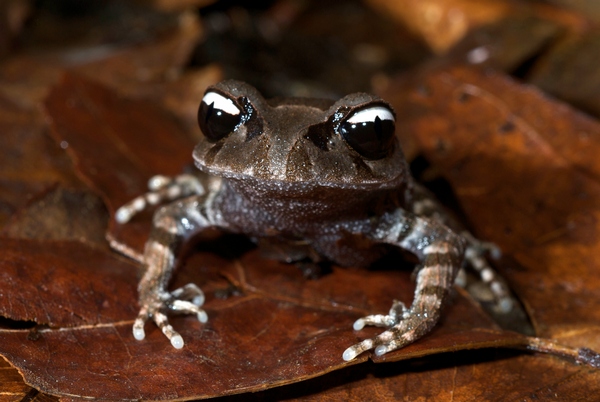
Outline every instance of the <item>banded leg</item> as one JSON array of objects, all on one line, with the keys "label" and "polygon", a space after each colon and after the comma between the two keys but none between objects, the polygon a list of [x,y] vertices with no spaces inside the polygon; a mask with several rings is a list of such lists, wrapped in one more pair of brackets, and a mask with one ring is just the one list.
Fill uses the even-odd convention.
[{"label": "banded leg", "polygon": [[115,214],[115,218],[118,223],[126,223],[136,214],[142,211],[150,205],[157,205],[165,201],[170,201],[195,194],[198,195],[203,195],[205,191],[204,187],[200,181],[196,176],[188,174],[182,174],[174,177],[170,177],[159,175],[153,176],[148,183],[149,192],[139,196],[119,208]]},{"label": "banded leg", "polygon": [[375,355],[381,355],[407,345],[415,341],[431,331],[439,319],[442,307],[446,301],[463,257],[465,246],[463,239],[439,223],[415,216],[401,209],[394,214],[383,218],[379,228],[374,232],[381,234],[379,241],[398,246],[414,253],[421,260],[421,267],[416,274],[416,286],[413,303],[408,310],[400,303],[395,301],[388,315],[372,315],[357,320],[354,325],[354,330],[360,330],[366,325],[383,326],[389,328],[376,337],[365,340],[348,348],[343,354],[343,359],[349,361],[365,351],[375,348]]},{"label": "banded leg", "polygon": [[[485,257],[487,255],[494,259],[499,259],[501,256],[501,250],[494,244],[490,242],[484,242],[476,238],[469,232],[462,227],[456,220],[434,197],[425,187],[415,184],[414,191],[413,211],[416,215],[430,218],[446,225],[458,232],[467,240],[467,248],[465,254],[465,261],[468,267],[472,268],[489,290],[494,300],[494,310],[499,313],[508,313],[512,310],[514,303],[509,289],[506,283],[490,265]],[[466,275],[461,275],[464,280],[456,282],[461,286],[465,287],[466,283]]]},{"label": "banded leg", "polygon": [[205,323],[208,318],[206,313],[201,307],[204,301],[204,293],[194,284],[188,284],[171,292],[166,289],[176,264],[177,253],[182,242],[194,234],[210,227],[225,227],[224,223],[219,220],[219,215],[212,209],[212,199],[214,194],[210,193],[204,197],[194,196],[166,206],[161,208],[155,213],[151,235],[146,244],[144,255],[144,263],[146,270],[138,286],[140,310],[133,326],[133,334],[136,339],[141,340],[145,338],[144,324],[148,319],[152,319],[175,348],[182,348],[184,344],[183,338],[169,323],[167,313],[195,314],[200,322]]},{"label": "banded leg", "polygon": [[483,242],[473,237],[470,232],[465,231],[460,234],[467,240],[467,248],[465,254],[465,259],[470,267],[476,272],[481,280],[491,292],[495,301],[494,305],[494,309],[497,313],[504,314],[511,312],[514,306],[514,302],[507,285],[494,269],[490,265],[483,255],[489,254],[494,258],[499,258],[501,253],[497,246],[493,243]]}]

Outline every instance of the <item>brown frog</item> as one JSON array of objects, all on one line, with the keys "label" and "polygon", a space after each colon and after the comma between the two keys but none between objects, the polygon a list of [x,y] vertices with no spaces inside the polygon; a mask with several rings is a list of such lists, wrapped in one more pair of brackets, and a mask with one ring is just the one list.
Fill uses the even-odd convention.
[{"label": "brown frog", "polygon": [[[208,88],[199,107],[198,120],[204,136],[193,152],[196,167],[211,176],[202,184],[193,176],[185,175],[172,179],[157,176],[150,184],[151,192],[139,197],[118,210],[116,220],[123,223],[148,205],[168,199],[180,199],[157,210],[153,220],[153,229],[144,251],[145,274],[139,284],[140,312],[133,326],[133,334],[137,340],[145,339],[144,324],[149,319],[153,320],[176,348],[182,348],[185,342],[169,323],[167,313],[172,312],[195,314],[202,323],[207,322],[207,314],[201,307],[205,298],[202,292],[194,283],[173,291],[166,289],[177,260],[177,251],[186,239],[210,227],[228,232],[245,234],[259,243],[273,243],[285,251],[278,257],[286,262],[327,260],[340,265],[368,266],[395,245],[414,254],[421,261],[415,272],[416,288],[412,305],[408,308],[395,300],[388,314],[375,314],[357,320],[354,324],[355,331],[372,324],[386,328],[380,335],[349,347],[343,354],[343,360],[351,360],[366,350],[374,349],[377,356],[407,345],[428,333],[438,321],[466,252],[470,264],[488,276],[487,282],[496,283],[482,255],[486,248],[483,243],[454,231],[443,223],[445,219],[439,207],[414,183],[395,133],[395,114],[390,105],[378,97],[363,93],[349,95],[337,101],[297,98],[265,100],[257,90],[246,83],[230,80]],[[496,295],[503,297],[504,291],[496,284]]]}]

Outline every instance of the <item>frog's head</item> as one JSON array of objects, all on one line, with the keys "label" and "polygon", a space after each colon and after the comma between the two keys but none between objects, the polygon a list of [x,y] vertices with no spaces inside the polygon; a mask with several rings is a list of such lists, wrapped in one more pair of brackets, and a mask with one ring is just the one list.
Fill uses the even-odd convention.
[{"label": "frog's head", "polygon": [[363,93],[351,94],[335,102],[320,99],[296,98],[265,100],[255,88],[243,82],[229,80],[208,88],[199,107],[198,120],[204,137],[194,150],[194,160],[199,169],[214,175],[230,179],[269,182],[278,185],[298,185],[362,189],[375,188],[383,189],[396,187],[403,182],[408,174],[405,160],[395,134],[395,114],[390,105],[376,96]]}]

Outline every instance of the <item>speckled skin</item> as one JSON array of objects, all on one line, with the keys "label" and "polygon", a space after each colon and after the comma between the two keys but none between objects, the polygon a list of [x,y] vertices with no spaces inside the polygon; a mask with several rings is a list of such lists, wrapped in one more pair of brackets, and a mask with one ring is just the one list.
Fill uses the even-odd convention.
[{"label": "speckled skin", "polygon": [[[169,293],[167,289],[181,242],[200,231],[210,228],[245,234],[261,243],[274,241],[288,251],[282,259],[289,262],[303,258],[314,260],[326,259],[341,265],[369,265],[392,245],[414,253],[420,259],[414,300],[410,309],[396,302],[388,314],[377,314],[358,320],[353,327],[358,330],[365,325],[375,325],[387,328],[381,335],[348,348],[343,357],[346,361],[371,348],[379,355],[411,343],[431,330],[436,323],[462,261],[466,245],[465,240],[440,222],[415,214],[412,179],[397,139],[385,157],[375,160],[362,157],[338,133],[339,123],[357,110],[372,106],[392,107],[376,96],[360,93],[347,96],[334,103],[308,99],[287,99],[267,102],[253,87],[239,81],[226,81],[208,89],[232,100],[245,113],[246,119],[231,133],[215,142],[205,138],[194,149],[195,163],[199,169],[215,177],[208,189],[160,208],[154,215],[154,227],[144,253],[146,272],[139,286],[141,311],[133,327],[136,339],[144,339],[144,322],[151,317],[175,347],[183,347],[183,338],[168,324],[167,313],[173,311],[196,314],[201,321],[206,321],[206,314],[200,307],[204,297],[194,284]],[[125,215],[131,216],[135,211],[124,208]]]}]

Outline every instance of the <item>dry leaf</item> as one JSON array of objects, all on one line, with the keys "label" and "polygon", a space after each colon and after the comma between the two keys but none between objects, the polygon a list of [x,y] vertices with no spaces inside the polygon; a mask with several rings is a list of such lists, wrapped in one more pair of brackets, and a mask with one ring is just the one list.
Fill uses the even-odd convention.
[{"label": "dry leaf", "polygon": [[390,86],[387,96],[394,99],[404,130],[417,135],[427,156],[444,174],[451,183],[462,206],[479,236],[497,242],[508,258],[497,265],[525,306],[539,335],[557,339],[569,345],[599,350],[600,291],[599,266],[595,257],[598,251],[600,176],[600,124],[566,105],[550,99],[534,88],[514,82],[502,74],[457,67],[429,72],[411,81],[405,97],[393,97],[397,90]]},{"label": "dry leaf", "polygon": [[[597,325],[600,294],[595,261],[598,195],[598,122],[501,74],[454,67],[420,69],[420,75],[393,87],[383,96],[396,101],[401,135],[416,135],[415,152],[422,148],[434,169],[445,172],[473,229],[483,238],[501,244],[505,256],[497,265],[528,310],[538,335],[558,339],[573,348],[500,330],[460,288],[435,331],[417,343],[373,361],[394,363],[367,365],[368,353],[350,365],[341,361],[341,352],[350,344],[379,332],[374,327],[355,333],[350,324],[368,312],[386,310],[394,297],[409,303],[413,292],[409,265],[396,257],[371,270],[337,268],[318,280],[306,280],[296,268],[267,259],[230,236],[193,247],[171,283],[172,288],[194,281],[206,291],[209,322],[203,326],[193,317],[175,317],[171,320],[187,341],[185,349],[175,352],[155,325],[147,324],[147,339],[140,343],[131,336],[131,325],[137,313],[136,290],[140,266],[108,250],[103,238],[108,215],[102,204],[71,175],[73,166],[60,147],[66,148],[84,182],[102,198],[110,215],[124,202],[145,191],[147,177],[157,173],[178,174],[190,164],[195,130],[194,111],[204,87],[220,78],[221,70],[213,64],[202,71],[182,71],[201,34],[196,18],[150,44],[120,49],[91,64],[84,56],[75,62],[78,73],[59,78],[65,63],[74,68],[73,57],[94,54],[69,52],[65,58],[54,55],[22,55],[0,65],[0,125],[3,133],[0,214],[4,236],[0,240],[0,350],[18,370],[2,366],[0,380],[14,400],[52,398],[38,389],[73,401],[91,397],[114,399],[189,399],[244,393],[223,400],[385,400],[414,399],[443,400],[584,400],[598,393],[598,371],[549,356],[524,354],[488,347],[531,348],[597,367],[600,358],[586,347],[599,349]],[[584,33],[584,17],[557,13],[552,7],[532,7],[537,18],[515,17],[513,4],[511,16],[495,27],[487,27],[471,35],[492,32],[498,48],[488,61],[511,70],[551,41],[562,25]],[[507,2],[496,3],[479,14],[482,4],[468,1],[441,1],[410,5],[414,16],[423,17],[435,2],[439,17],[449,17],[453,6],[463,27],[475,28],[482,20],[498,21]],[[150,214],[142,214],[129,225],[110,227],[110,236],[139,254],[148,233]],[[435,44],[455,37],[443,37],[438,32],[458,32],[442,18],[422,31]],[[47,138],[38,103],[56,81],[46,105],[56,144]],[[384,53],[360,43],[353,57],[371,63]],[[521,41],[512,39],[525,29],[532,33]],[[80,76],[98,77],[108,88]],[[382,88],[389,80],[380,75],[376,80]],[[19,372],[33,388],[18,380]]]},{"label": "dry leaf", "polygon": [[[15,292],[7,298],[14,301],[2,314],[14,320],[28,320],[50,324],[50,328],[6,332],[0,350],[36,387],[52,394],[118,398],[197,398],[261,390],[314,377],[367,359],[367,353],[350,363],[341,361],[342,350],[359,339],[376,334],[380,330],[372,328],[356,333],[350,326],[355,319],[373,311],[385,311],[395,297],[410,303],[414,289],[409,270],[391,269],[405,263],[392,259],[382,272],[334,268],[332,273],[314,281],[308,280],[294,267],[261,258],[255,250],[233,260],[226,260],[206,252],[193,252],[171,286],[189,282],[196,283],[206,290],[209,322],[203,326],[193,316],[174,318],[173,324],[186,340],[186,348],[175,352],[156,327],[148,324],[146,341],[136,342],[130,332],[137,305],[135,301],[135,270],[121,266],[125,261],[78,243],[61,242],[57,243],[7,239],[2,245],[13,251],[3,253],[6,273],[3,280]],[[190,149],[176,126],[164,127],[171,120],[146,102],[122,99],[106,88],[70,74],[52,92],[47,102],[56,139],[69,142],[69,150],[82,177],[101,193],[112,211],[132,188],[143,189],[143,176],[151,169],[171,174],[185,164],[183,156],[168,164],[153,147],[170,147],[169,156],[187,153]],[[422,341],[378,359],[388,361],[443,352],[492,346],[524,346],[528,341],[519,335],[499,330],[463,293],[459,293],[436,329]],[[18,268],[24,266],[29,274],[17,283]],[[218,298],[227,289],[238,289],[228,299]],[[124,236],[121,240],[132,247],[141,247],[138,237],[130,244]],[[164,132],[170,133],[171,144],[164,145]],[[112,284],[113,292],[103,290],[102,284]],[[53,360],[55,355],[66,355],[69,359]],[[55,381],[75,377],[79,381]]]},{"label": "dry leaf", "polygon": [[510,1],[476,0],[412,0],[399,2],[391,0],[369,0],[368,2],[375,8],[386,14],[391,15],[400,21],[418,35],[438,54],[443,54],[466,35],[469,30],[485,24],[496,22],[506,16],[514,5]]}]

